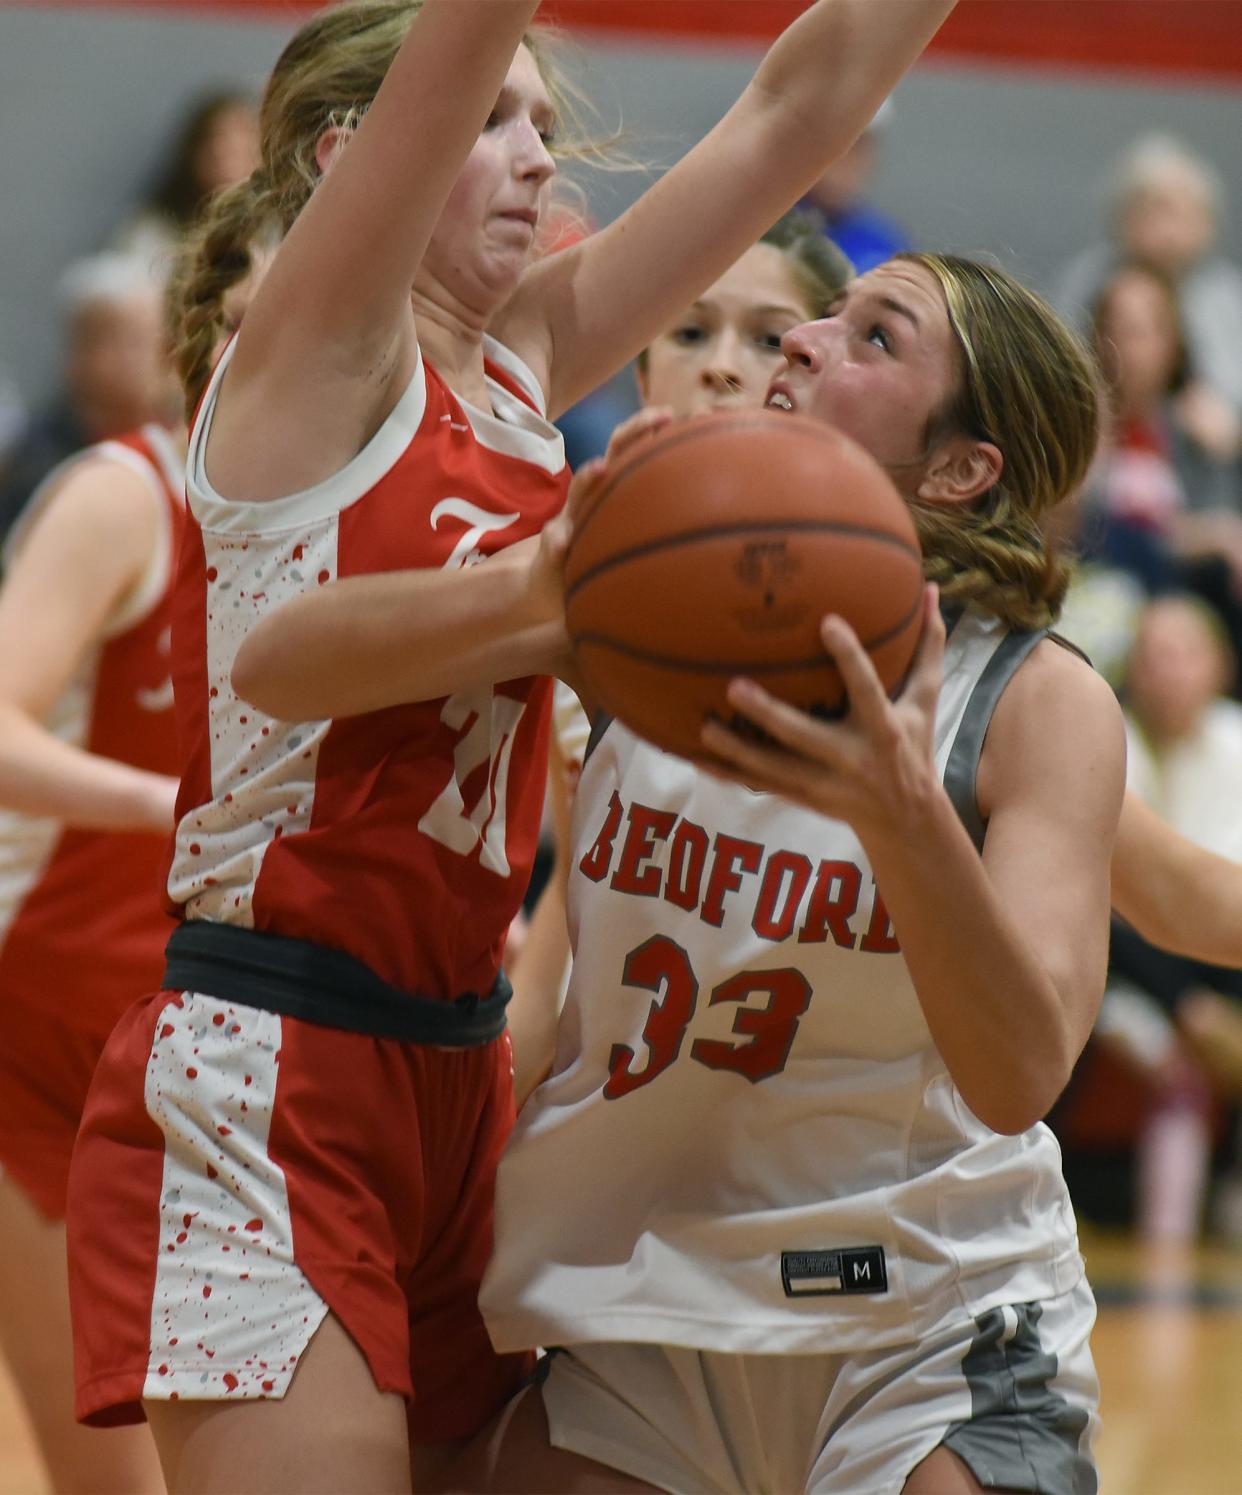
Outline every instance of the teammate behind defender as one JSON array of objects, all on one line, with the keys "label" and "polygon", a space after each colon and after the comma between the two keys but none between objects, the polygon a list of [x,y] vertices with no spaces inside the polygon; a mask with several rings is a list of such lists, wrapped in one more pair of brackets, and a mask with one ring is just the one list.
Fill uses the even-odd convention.
[{"label": "teammate behind defender", "polygon": [[48,476],[8,538],[0,600],[0,1069],[0,1234],[0,1338],[54,1490],[149,1490],[160,1485],[154,1449],[143,1429],[110,1438],[76,1427],[71,1416],[72,1356],[66,1276],[65,1213],[70,1156],[94,1067],[114,1022],[132,1002],[135,989],[158,978],[170,923],[159,903],[159,881],[174,809],[176,755],[168,649],[171,590],[183,513],[183,438],[153,426],[89,449]]},{"label": "teammate behind defender", "polygon": [[[185,919],[173,937],[163,993],[138,1003],[117,1027],[97,1074],[74,1163],[72,1264],[80,1415],[103,1422],[149,1417],[173,1488],[399,1488],[437,1458],[428,1446],[469,1435],[515,1387],[527,1357],[495,1357],[476,1309],[476,1289],[489,1249],[493,1168],[513,1117],[500,962],[504,933],[525,888],[542,795],[549,685],[518,672],[476,690],[452,677],[435,703],[351,720],[272,721],[235,695],[229,677],[240,639],[267,610],[337,577],[407,567],[442,578],[538,531],[563,503],[566,475],[553,417],[612,373],[739,253],[859,131],[949,8],[949,0],[821,0],[792,23],[726,120],[612,227],[562,253],[532,263],[558,126],[555,82],[537,35],[520,44],[535,1],[368,3],[333,7],[300,31],[280,59],[262,104],[263,165],[246,186],[217,199],[185,305],[187,390],[207,385],[187,458],[191,523],[178,590],[173,659],[184,767],[169,892]],[[239,336],[206,380],[220,290],[246,266],[242,235],[257,212],[271,211],[289,231]]]}]

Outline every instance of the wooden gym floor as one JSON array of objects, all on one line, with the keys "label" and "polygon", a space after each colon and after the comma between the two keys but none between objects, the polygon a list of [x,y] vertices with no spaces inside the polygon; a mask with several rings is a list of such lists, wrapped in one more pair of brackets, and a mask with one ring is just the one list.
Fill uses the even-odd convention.
[{"label": "wooden gym floor", "polygon": [[[1103,1430],[1098,1449],[1104,1495],[1242,1495],[1242,1248],[1206,1247],[1182,1256],[1144,1253],[1126,1238],[1084,1234],[1083,1248],[1101,1310],[1092,1344],[1102,1384]],[[47,1488],[9,1378],[0,1364],[0,1495],[46,1495]]]}]

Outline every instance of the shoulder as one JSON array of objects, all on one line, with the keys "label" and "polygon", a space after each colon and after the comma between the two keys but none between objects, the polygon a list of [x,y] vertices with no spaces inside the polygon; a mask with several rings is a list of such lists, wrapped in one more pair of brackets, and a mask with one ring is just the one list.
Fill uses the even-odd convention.
[{"label": "shoulder", "polygon": [[38,541],[41,548],[54,548],[86,555],[107,556],[123,566],[127,560],[140,569],[160,529],[162,501],[159,478],[151,464],[130,448],[116,443],[104,443],[55,471],[35,496],[10,538],[9,561]]},{"label": "shoulder", "polygon": [[991,722],[979,767],[979,807],[986,813],[1003,801],[1037,785],[1055,786],[1058,794],[1072,786],[1097,788],[1106,799],[1120,794],[1125,772],[1126,736],[1120,705],[1110,686],[1080,655],[1050,639],[1044,639],[1031,651],[1000,698]]}]

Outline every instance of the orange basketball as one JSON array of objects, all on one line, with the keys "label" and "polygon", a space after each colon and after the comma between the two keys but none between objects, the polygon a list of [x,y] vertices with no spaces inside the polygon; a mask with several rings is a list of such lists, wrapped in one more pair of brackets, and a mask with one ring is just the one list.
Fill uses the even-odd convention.
[{"label": "orange basketball", "polygon": [[816,714],[837,715],[845,702],[841,678],[822,647],[821,618],[835,612],[853,626],[890,694],[901,686],[920,633],[923,580],[919,545],[908,509],[883,469],[855,443],[831,428],[802,417],[764,410],[713,415],[664,429],[627,450],[578,521],[565,568],[567,627],[584,680],[601,708],[661,747],[689,757],[701,756],[700,727],[707,716],[734,717],[724,693],[731,678],[748,674],[777,696]]}]

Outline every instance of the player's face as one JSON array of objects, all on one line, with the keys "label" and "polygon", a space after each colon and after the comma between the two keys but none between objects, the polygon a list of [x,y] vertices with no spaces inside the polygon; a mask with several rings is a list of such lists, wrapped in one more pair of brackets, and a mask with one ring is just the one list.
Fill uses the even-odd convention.
[{"label": "player's face", "polygon": [[863,446],[889,471],[900,491],[911,497],[917,490],[927,467],[926,436],[935,415],[943,409],[957,385],[960,356],[938,281],[920,265],[894,260],[851,282],[823,319],[794,328],[782,340],[785,367],[778,370],[768,389],[767,406],[798,412],[837,427]]},{"label": "player's face", "polygon": [[807,318],[810,308],[795,279],[788,256],[772,245],[756,244],[698,299],[690,309],[648,347],[646,369],[638,375],[644,404],[669,407],[678,419],[709,410],[762,404],[771,375],[782,365],[781,341],[784,334]]},{"label": "player's face", "polygon": [[524,46],[519,48],[491,115],[462,168],[435,229],[425,260],[446,288],[472,307],[510,291],[529,260],[546,206],[548,184],[556,168],[547,146],[554,124],[554,108],[533,57]]}]

